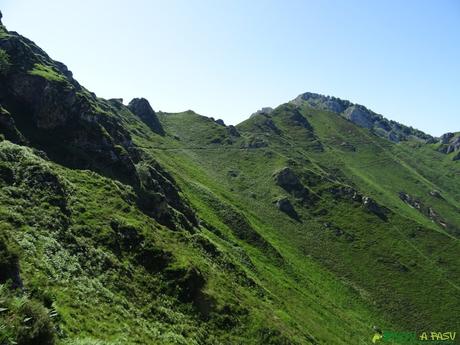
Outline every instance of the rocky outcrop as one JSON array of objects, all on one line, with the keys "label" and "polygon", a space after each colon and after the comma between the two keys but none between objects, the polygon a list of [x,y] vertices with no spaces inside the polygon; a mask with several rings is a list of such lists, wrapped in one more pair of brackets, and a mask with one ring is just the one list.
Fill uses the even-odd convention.
[{"label": "rocky outcrop", "polygon": [[366,211],[371,213],[375,215],[381,219],[385,221],[388,219],[389,209],[383,206],[378,204],[375,200],[368,196],[363,195],[356,190],[350,187],[341,186],[339,187],[334,187],[329,189],[329,191],[335,198],[339,198],[353,201],[360,204]]},{"label": "rocky outcrop", "polygon": [[386,209],[382,207],[373,199],[367,196],[363,196],[362,201],[363,207],[368,211],[376,215],[383,220],[387,220]]},{"label": "rocky outcrop", "polygon": [[253,117],[257,115],[269,115],[273,112],[273,108],[269,107],[263,107],[263,108],[253,113],[250,117]]},{"label": "rocky outcrop", "polygon": [[[279,106],[271,113],[271,117],[278,127],[282,129],[285,133],[302,141],[303,145],[307,145],[311,150],[320,152],[324,150],[323,146],[316,134],[313,127],[305,116],[300,111],[295,105],[287,103]],[[277,134],[281,134],[280,130]]]},{"label": "rocky outcrop", "polygon": [[361,127],[367,128],[369,129],[373,127],[374,126],[374,122],[371,116],[369,116],[369,112],[365,107],[358,105],[353,105],[349,107],[343,112],[343,116],[347,119]]},{"label": "rocky outcrop", "polygon": [[229,135],[235,137],[239,137],[241,136],[239,132],[236,128],[235,126],[231,125],[227,126],[226,128]]},{"label": "rocky outcrop", "polygon": [[433,197],[440,199],[444,199],[440,192],[437,190],[433,190],[429,192],[429,196],[430,195]]},{"label": "rocky outcrop", "polygon": [[306,118],[296,109],[295,110],[286,112],[288,113],[287,118],[288,121],[291,125],[303,127],[309,131],[313,132],[313,128]]},{"label": "rocky outcrop", "polygon": [[[399,194],[399,198],[405,203],[430,219],[434,222],[453,233],[458,234],[460,230],[449,224],[437,213],[432,206],[426,204],[419,199],[412,196],[405,192],[401,191]],[[430,194],[431,195],[442,199],[442,196],[435,191],[434,196],[431,191]]]},{"label": "rocky outcrop", "polygon": [[328,222],[323,223],[324,229],[333,234],[337,237],[342,237],[344,238],[346,242],[353,242],[355,239],[355,235],[346,231],[332,223]]},{"label": "rocky outcrop", "polygon": [[165,134],[164,130],[155,112],[150,105],[148,101],[144,98],[135,98],[129,103],[128,107],[132,113],[138,116],[144,123],[148,125],[151,130],[158,134],[163,135]]},{"label": "rocky outcrop", "polygon": [[282,212],[286,214],[291,218],[297,220],[299,220],[299,216],[292,204],[288,198],[283,198],[276,200],[275,204],[278,209]]},{"label": "rocky outcrop", "polygon": [[309,192],[307,188],[302,184],[298,176],[294,172],[291,168],[285,167],[277,172],[273,175],[274,177],[275,183],[286,191],[302,201],[309,201]]},{"label": "rocky outcrop", "polygon": [[453,160],[459,160],[460,158],[460,133],[453,133],[449,132],[441,136],[439,140],[440,147],[439,145],[438,151],[446,154],[450,154],[455,152],[459,153],[454,155]]},{"label": "rocky outcrop", "polygon": [[262,113],[256,113],[252,115],[250,119],[246,121],[250,127],[250,131],[254,133],[266,133],[268,134],[273,133],[278,135],[282,132],[276,125],[273,120],[268,114]]},{"label": "rocky outcrop", "polygon": [[143,162],[138,165],[138,169],[140,180],[140,185],[138,193],[140,197],[139,202],[139,206],[147,213],[156,219],[162,224],[166,225],[172,229],[176,229],[178,224],[187,229],[191,230],[193,227],[198,225],[198,221],[193,211],[188,204],[184,202],[179,193],[180,193],[171,175],[164,170],[157,162]]},{"label": "rocky outcrop", "polygon": [[413,138],[419,140],[426,141],[432,139],[431,136],[416,129],[402,125],[394,121],[389,120],[359,104],[355,104],[349,101],[334,97],[307,92],[300,95],[290,102],[298,106],[305,104],[312,108],[331,112],[335,113],[343,117],[361,127],[369,129],[375,134],[391,141],[396,142]]},{"label": "rocky outcrop", "polygon": [[297,105],[304,103],[313,108],[337,113],[341,113],[345,111],[349,107],[353,104],[351,102],[334,97],[321,95],[315,93],[307,92],[302,94],[295,98],[292,102]]}]

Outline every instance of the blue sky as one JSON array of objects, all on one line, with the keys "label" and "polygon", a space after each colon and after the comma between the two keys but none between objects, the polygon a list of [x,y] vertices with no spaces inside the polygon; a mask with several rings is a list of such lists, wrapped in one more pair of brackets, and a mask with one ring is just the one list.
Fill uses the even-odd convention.
[{"label": "blue sky", "polygon": [[230,124],[238,123],[263,106],[277,106],[306,91],[332,95],[365,105],[387,117],[436,135],[460,129],[460,0],[404,1],[341,1],[251,0],[215,1],[173,0],[162,1],[142,0],[119,1],[85,0],[74,1],[66,0],[0,0],[4,24],[11,30],[17,31],[36,42],[54,58],[67,64],[78,81],[99,96],[107,98],[122,97],[126,104],[133,97],[147,97],[154,109],[173,112],[192,109],[201,114],[223,119]]}]

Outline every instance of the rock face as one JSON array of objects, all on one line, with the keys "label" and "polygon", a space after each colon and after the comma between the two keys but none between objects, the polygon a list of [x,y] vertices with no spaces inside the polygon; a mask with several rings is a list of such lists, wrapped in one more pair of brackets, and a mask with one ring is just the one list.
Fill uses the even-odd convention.
[{"label": "rock face", "polygon": [[352,122],[362,127],[367,128],[369,129],[373,127],[374,123],[369,115],[367,110],[365,107],[357,105],[353,105],[348,108],[344,111],[344,117],[351,121]]},{"label": "rock face", "polygon": [[137,180],[135,165],[138,157],[129,133],[114,116],[107,116],[110,109],[109,105],[81,87],[64,64],[54,61],[31,41],[13,32],[9,32],[7,36],[0,40],[0,46],[8,55],[12,65],[7,73],[0,76],[0,104],[11,115],[11,119],[6,119],[4,111],[2,125],[9,128],[9,132],[14,136],[13,124],[31,145],[43,150],[54,160],[66,166],[96,170],[119,180],[136,184]]},{"label": "rock face", "polygon": [[[443,135],[442,135],[439,141],[440,144],[439,151],[446,154],[450,154],[455,152],[460,151],[460,137],[460,133],[447,133]],[[452,160],[456,160],[460,159],[460,152],[452,158],[454,159]]]},{"label": "rock face", "polygon": [[451,132],[449,132],[444,134],[443,134],[440,139],[441,144],[448,144],[452,138],[453,138],[455,134]]},{"label": "rock face", "polygon": [[394,121],[389,120],[361,105],[351,103],[350,101],[344,100],[334,97],[307,92],[297,97],[290,102],[298,106],[305,104],[313,108],[326,111],[333,112],[362,127],[372,130],[374,134],[385,138],[391,141],[396,142],[413,138],[419,140],[426,141],[432,139],[431,136],[416,129],[402,125]]},{"label": "rock face", "polygon": [[135,98],[129,103],[128,107],[132,113],[136,115],[156,133],[161,135],[165,134],[164,130],[155,112],[150,105],[148,101],[144,98]]}]

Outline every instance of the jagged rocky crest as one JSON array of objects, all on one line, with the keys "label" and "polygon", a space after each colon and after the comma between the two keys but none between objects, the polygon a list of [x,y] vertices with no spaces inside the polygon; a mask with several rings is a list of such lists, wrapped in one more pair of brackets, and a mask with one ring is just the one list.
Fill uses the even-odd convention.
[{"label": "jagged rocky crest", "polygon": [[161,135],[165,134],[164,130],[155,112],[150,105],[148,101],[144,98],[135,98],[129,102],[128,108],[136,115],[145,123],[156,133]]},{"label": "jagged rocky crest", "polygon": [[389,139],[390,141],[397,142],[413,138],[419,140],[426,141],[432,139],[431,136],[419,130],[403,125],[392,120],[389,120],[378,114],[370,110],[363,105],[355,104],[349,101],[334,97],[307,92],[300,95],[290,102],[294,104],[299,105],[305,104],[316,109],[333,112],[360,126],[368,129],[377,135]]}]

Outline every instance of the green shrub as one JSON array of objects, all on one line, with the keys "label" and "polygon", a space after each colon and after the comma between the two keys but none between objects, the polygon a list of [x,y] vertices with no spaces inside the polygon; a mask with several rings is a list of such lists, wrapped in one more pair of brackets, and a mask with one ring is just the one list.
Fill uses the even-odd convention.
[{"label": "green shrub", "polygon": [[55,343],[55,331],[54,326],[49,316],[47,309],[37,302],[33,300],[29,300],[20,308],[19,313],[21,316],[22,322],[18,329],[17,339],[18,345],[31,345],[35,344],[46,345],[51,345]]},{"label": "green shrub", "polygon": [[3,75],[7,73],[11,66],[9,55],[7,54],[5,50],[1,49],[0,50],[0,75]]},{"label": "green shrub", "polygon": [[12,283],[14,287],[21,286],[21,281],[19,275],[19,263],[18,254],[16,248],[10,244],[4,233],[0,237],[0,284],[5,283],[8,281]]},{"label": "green shrub", "polygon": [[56,330],[52,321],[52,318],[48,310],[39,302],[33,299],[19,290],[12,290],[6,285],[0,285],[0,344],[35,345],[51,345],[55,344],[56,334]]}]

